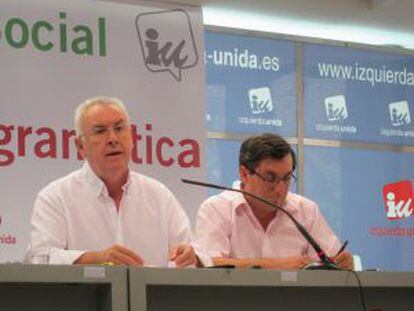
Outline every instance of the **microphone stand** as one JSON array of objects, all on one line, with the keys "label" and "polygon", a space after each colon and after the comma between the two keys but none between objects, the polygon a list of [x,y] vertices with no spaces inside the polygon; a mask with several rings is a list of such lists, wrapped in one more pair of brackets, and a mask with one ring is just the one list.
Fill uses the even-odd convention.
[{"label": "microphone stand", "polygon": [[226,190],[236,192],[249,196],[278,210],[282,212],[289,217],[299,231],[302,235],[310,244],[316,252],[320,262],[310,264],[304,267],[304,269],[313,270],[342,270],[333,261],[322,249],[316,241],[304,227],[287,211],[283,208],[273,203],[268,200],[246,191],[209,183],[185,179],[181,179],[182,182],[198,186],[217,189],[222,190]]}]

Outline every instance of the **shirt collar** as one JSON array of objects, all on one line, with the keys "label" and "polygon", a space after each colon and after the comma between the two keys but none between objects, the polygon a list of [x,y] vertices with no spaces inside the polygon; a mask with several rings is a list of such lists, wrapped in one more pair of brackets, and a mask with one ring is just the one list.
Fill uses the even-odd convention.
[{"label": "shirt collar", "polygon": [[129,187],[132,181],[131,175],[131,171],[129,170],[128,169],[128,174],[126,183],[122,186],[122,188],[125,194],[128,194],[128,190],[132,188],[133,187]]},{"label": "shirt collar", "polygon": [[[85,160],[82,169],[83,176],[87,182],[92,188],[97,197],[104,195],[104,196],[108,196],[108,191],[105,184],[95,173],[91,168],[87,160]],[[131,175],[130,171],[128,171],[128,175],[126,183],[121,187],[126,195],[128,192],[129,185],[131,184]]]},{"label": "shirt collar", "polygon": [[[234,197],[233,202],[234,205],[233,206],[235,212],[243,210],[245,208],[250,208],[249,204],[248,203],[245,198],[245,197],[242,193],[234,192],[233,193]],[[236,189],[240,190],[240,181],[233,183],[233,188]]]}]

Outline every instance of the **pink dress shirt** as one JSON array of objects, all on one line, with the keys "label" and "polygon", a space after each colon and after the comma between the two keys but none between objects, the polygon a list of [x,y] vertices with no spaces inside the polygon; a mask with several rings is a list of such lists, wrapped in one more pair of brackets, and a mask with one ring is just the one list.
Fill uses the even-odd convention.
[{"label": "pink dress shirt", "polygon": [[169,252],[171,248],[179,244],[187,244],[192,242],[192,236],[189,221],[184,211],[174,196],[163,184],[149,177],[130,171],[128,181],[123,187],[124,191],[118,214],[114,201],[109,197],[108,192],[104,184],[94,173],[86,161],[82,168],[66,176],[51,183],[39,193],[35,203],[31,222],[32,228],[29,246],[26,253],[25,261],[30,263],[71,264],[86,251],[96,251],[105,249],[116,243],[124,245],[134,251],[143,258],[146,265],[157,266],[167,266]]},{"label": "pink dress shirt", "polygon": [[[281,258],[294,256],[307,255],[316,260],[316,253],[287,216],[279,211],[276,216],[270,223],[265,231],[256,218],[242,194],[229,191],[225,191],[217,195],[211,197],[202,203],[197,216],[195,233],[198,245],[212,257],[227,257],[239,259],[256,258]],[[329,256],[333,256],[340,247],[338,239],[325,220],[316,203],[297,194],[289,193],[284,208],[292,214],[311,234]]]}]

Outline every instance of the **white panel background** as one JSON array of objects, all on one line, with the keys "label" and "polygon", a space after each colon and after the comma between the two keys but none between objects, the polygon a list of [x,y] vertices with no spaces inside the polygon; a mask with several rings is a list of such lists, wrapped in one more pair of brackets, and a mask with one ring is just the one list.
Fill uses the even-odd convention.
[{"label": "white panel background", "polygon": [[[31,212],[37,192],[49,182],[81,166],[81,162],[76,160],[74,144],[71,145],[71,160],[63,160],[59,140],[61,129],[73,129],[72,117],[75,107],[86,98],[101,95],[119,97],[126,103],[131,115],[132,123],[136,124],[141,134],[150,134],[154,138],[168,136],[176,143],[185,138],[198,140],[203,155],[205,138],[204,119],[204,66],[202,55],[204,49],[201,10],[191,7],[184,8],[190,15],[199,58],[196,67],[184,70],[181,83],[174,79],[169,73],[151,73],[144,67],[134,19],[139,13],[170,9],[175,7],[155,7],[154,2],[147,2],[137,6],[79,1],[17,1],[9,0],[0,2],[0,125],[32,126],[34,130],[43,126],[54,129],[58,137],[57,159],[39,159],[34,156],[33,147],[36,142],[47,137],[34,134],[26,138],[26,157],[17,157],[17,136],[15,128],[12,142],[6,146],[0,145],[1,150],[12,150],[16,156],[14,163],[8,166],[0,166],[0,191],[1,195],[0,212],[0,239],[10,235],[16,238],[17,244],[0,243],[0,262],[20,261],[27,244]],[[68,42],[71,36],[70,28],[80,23],[90,26],[97,41],[97,17],[106,17],[107,57],[97,57],[97,46],[94,40],[94,56],[77,55],[71,52],[61,53],[58,46],[47,52],[38,51],[30,42],[25,48],[15,49],[5,42],[4,33],[5,21],[15,16],[24,19],[29,26],[38,20],[45,20],[57,27],[61,21],[59,12],[67,12]],[[203,158],[201,168],[183,169],[176,164],[168,168],[155,163],[151,165],[132,165],[133,169],[160,180],[172,189],[192,219],[200,202],[205,198],[205,191],[179,183],[181,177],[205,179]],[[145,130],[145,123],[151,123],[154,129],[149,133]],[[43,39],[54,38],[45,32]],[[0,142],[4,137],[0,130]],[[55,29],[54,36],[59,31]]]}]

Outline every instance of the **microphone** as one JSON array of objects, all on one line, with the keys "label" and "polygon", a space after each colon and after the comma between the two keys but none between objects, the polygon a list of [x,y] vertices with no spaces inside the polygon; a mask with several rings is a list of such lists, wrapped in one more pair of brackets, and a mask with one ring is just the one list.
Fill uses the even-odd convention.
[{"label": "microphone", "polygon": [[181,181],[185,183],[203,187],[219,189],[220,190],[225,190],[242,193],[243,194],[256,199],[282,212],[289,217],[303,237],[308,241],[315,251],[320,261],[319,263],[309,265],[305,267],[305,269],[314,270],[341,270],[333,261],[322,249],[316,241],[300,222],[298,222],[288,211],[281,207],[273,203],[268,200],[246,191],[223,186],[214,184],[197,181],[186,179],[181,179]]}]

